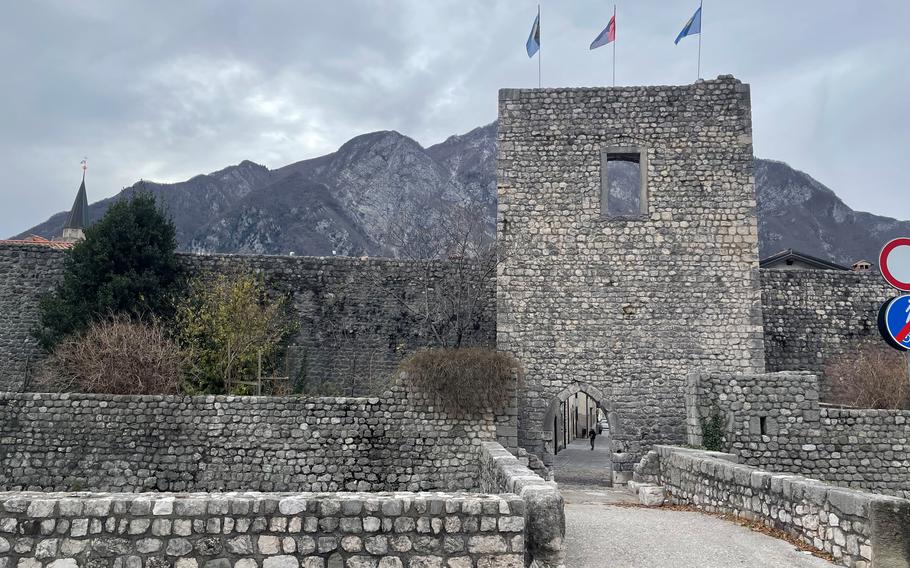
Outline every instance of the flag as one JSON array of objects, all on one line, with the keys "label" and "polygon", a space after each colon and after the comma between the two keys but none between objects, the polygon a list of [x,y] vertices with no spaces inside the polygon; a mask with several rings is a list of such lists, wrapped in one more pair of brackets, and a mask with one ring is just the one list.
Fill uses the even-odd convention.
[{"label": "flag", "polygon": [[527,53],[529,58],[534,56],[540,48],[540,14],[538,10],[537,18],[535,18],[526,46]]},{"label": "flag", "polygon": [[590,46],[590,51],[608,44],[614,42],[616,38],[616,16],[614,15],[610,20],[607,26],[593,41]]},{"label": "flag", "polygon": [[678,44],[682,38],[691,35],[699,34],[701,31],[701,16],[702,10],[701,5],[695,12],[685,25],[677,37],[674,43]]}]

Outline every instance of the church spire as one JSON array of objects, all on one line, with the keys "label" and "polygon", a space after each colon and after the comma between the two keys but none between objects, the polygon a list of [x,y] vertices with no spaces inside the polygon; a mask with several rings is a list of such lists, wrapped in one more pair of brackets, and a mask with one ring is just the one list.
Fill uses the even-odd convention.
[{"label": "church spire", "polygon": [[85,186],[86,158],[81,161],[83,173],[82,181],[75,200],[64,227],[62,240],[70,242],[81,240],[84,236],[83,232],[88,223],[88,208],[87,195]]}]

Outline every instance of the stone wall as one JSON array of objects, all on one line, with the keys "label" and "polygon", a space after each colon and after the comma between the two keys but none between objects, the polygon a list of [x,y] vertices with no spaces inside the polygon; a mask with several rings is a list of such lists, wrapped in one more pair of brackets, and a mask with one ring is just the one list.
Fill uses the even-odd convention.
[{"label": "stone wall", "polygon": [[[546,458],[551,454],[552,420],[544,420],[552,401],[574,384],[589,383],[604,393],[603,408],[612,403],[622,427],[613,450],[637,457],[653,443],[684,441],[686,375],[691,369],[713,367],[743,371],[764,370],[749,87],[730,76],[683,86],[501,90],[499,100],[497,237],[508,254],[500,265],[497,281],[497,341],[500,348],[514,352],[525,366],[527,385],[520,403],[519,437],[522,445]],[[630,217],[604,217],[601,213],[602,149],[632,146],[641,150],[647,161],[648,213]],[[632,461],[624,461],[620,466],[631,470]]]},{"label": "stone wall", "polygon": [[851,487],[902,497],[910,497],[910,411],[820,408],[818,378],[808,372],[786,372],[746,375],[712,372],[692,374],[687,394],[689,443],[698,446],[702,444],[702,425],[713,415],[722,416],[726,450],[736,454],[747,464],[778,471],[791,472],[814,477],[840,486]]},{"label": "stone wall", "polygon": [[0,244],[0,391],[20,390],[25,378],[41,358],[41,353],[30,333],[37,326],[39,317],[38,303],[41,295],[53,290],[62,276],[64,251],[29,245],[10,245]]},{"label": "stone wall", "polygon": [[545,481],[528,468],[528,464],[522,462],[496,442],[484,442],[480,449],[480,489],[485,492],[518,494],[523,500],[526,508],[526,546],[530,556],[536,560],[540,568],[564,566],[565,554],[564,542],[565,532],[564,502],[555,482]]},{"label": "stone wall", "polygon": [[877,326],[877,314],[882,302],[898,294],[886,284],[877,271],[864,273],[822,270],[791,271],[785,270],[763,269],[760,273],[762,289],[762,309],[764,321],[765,359],[768,371],[801,370],[821,372],[827,363],[868,341],[880,342]]},{"label": "stone wall", "polygon": [[[211,274],[221,270],[262,273],[275,293],[289,294],[300,317],[301,331],[292,343],[290,374],[297,375],[302,365],[304,384],[316,390],[324,381],[336,386],[340,394],[361,394],[382,383],[403,355],[428,341],[398,300],[420,296],[428,268],[430,282],[444,277],[451,264],[431,265],[389,260],[222,255],[180,255],[192,273]],[[864,341],[878,341],[876,322],[878,307],[894,293],[877,274],[819,270],[795,271],[761,269],[760,274],[766,370],[770,371],[797,370],[823,371],[825,364]],[[29,332],[37,325],[39,296],[52,290],[62,275],[64,251],[37,246],[4,244],[0,246],[0,391],[20,390],[24,378],[42,358]],[[493,345],[496,324],[493,281],[486,281],[482,294],[480,326],[468,336],[468,344]]]},{"label": "stone wall", "polygon": [[[411,351],[434,342],[410,307],[420,304],[428,289],[435,291],[449,283],[473,284],[471,277],[485,275],[484,268],[468,262],[417,262],[381,259],[290,257],[246,255],[202,255],[180,254],[180,259],[190,275],[207,275],[237,272],[261,275],[272,294],[288,297],[299,318],[300,331],[291,342],[287,368],[279,370],[299,381],[307,392],[331,390],[332,394],[359,395],[381,392],[400,360]],[[0,391],[19,391],[29,371],[42,356],[30,334],[38,320],[38,302],[40,295],[53,289],[61,277],[64,257],[63,251],[28,245],[0,245]],[[494,280],[479,278],[475,290],[466,294],[478,298],[475,321],[464,339],[464,344],[493,346],[495,342]]]},{"label": "stone wall", "polygon": [[59,568],[94,567],[261,568],[470,568],[476,566],[519,568],[524,567],[524,502],[515,495],[481,495],[442,493],[418,493],[276,494],[264,493],[180,494],[0,493],[0,568]]},{"label": "stone wall", "polygon": [[814,479],[778,473],[772,473],[747,465],[738,464],[736,456],[675,447],[657,446],[654,451],[660,456],[658,482],[664,485],[671,503],[691,505],[712,513],[730,514],[759,522],[790,534],[809,545],[832,554],[840,566],[893,568],[910,566],[910,501],[830,486]]},{"label": "stone wall", "polygon": [[492,412],[465,417],[442,411],[432,397],[398,386],[382,398],[290,398],[208,396],[202,397],[0,393],[0,490],[195,491],[387,491],[470,490],[478,487],[480,471],[477,453],[482,442],[496,438],[497,423]]},{"label": "stone wall", "polygon": [[[436,343],[412,309],[422,309],[428,289],[432,303],[435,291],[470,284],[476,288],[459,296],[453,292],[449,299],[477,298],[475,327],[468,329],[463,341],[464,346],[495,346],[495,284],[491,271],[470,261],[426,262],[384,259],[363,259],[340,257],[287,257],[244,255],[180,255],[193,274],[216,274],[236,271],[263,274],[267,286],[274,293],[288,296],[299,317],[300,331],[292,341],[291,357],[294,363],[288,371],[291,376],[296,376],[300,365],[304,366],[302,381],[305,387],[318,389],[321,384],[338,388],[338,394],[353,395],[376,393],[391,376],[400,361],[415,349]],[[489,272],[490,279],[472,282],[470,278],[481,276]]]}]

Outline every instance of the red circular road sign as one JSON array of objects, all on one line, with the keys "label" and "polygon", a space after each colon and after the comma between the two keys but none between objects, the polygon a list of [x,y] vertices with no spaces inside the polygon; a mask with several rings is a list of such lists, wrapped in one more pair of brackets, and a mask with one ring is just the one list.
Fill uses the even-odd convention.
[{"label": "red circular road sign", "polygon": [[910,238],[904,237],[900,237],[892,240],[885,245],[880,254],[879,261],[879,268],[884,278],[892,287],[905,292],[910,292]]}]

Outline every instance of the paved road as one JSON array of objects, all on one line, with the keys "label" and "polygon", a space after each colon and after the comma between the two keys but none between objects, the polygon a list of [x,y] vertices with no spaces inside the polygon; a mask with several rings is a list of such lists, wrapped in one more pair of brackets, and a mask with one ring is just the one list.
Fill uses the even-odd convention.
[{"label": "paved road", "polygon": [[589,440],[579,439],[572,442],[555,456],[554,469],[555,480],[562,484],[593,486],[607,486],[611,485],[610,472],[610,458],[609,441],[606,436],[600,436],[595,439],[595,448],[592,452]]},{"label": "paved road", "polygon": [[653,568],[729,568],[734,567],[779,568],[831,568],[833,564],[798,551],[788,543],[711,516],[696,513],[654,509],[617,507],[615,503],[632,502],[632,496],[621,490],[561,487],[566,502],[567,530],[567,568],[611,568],[630,567]]}]

